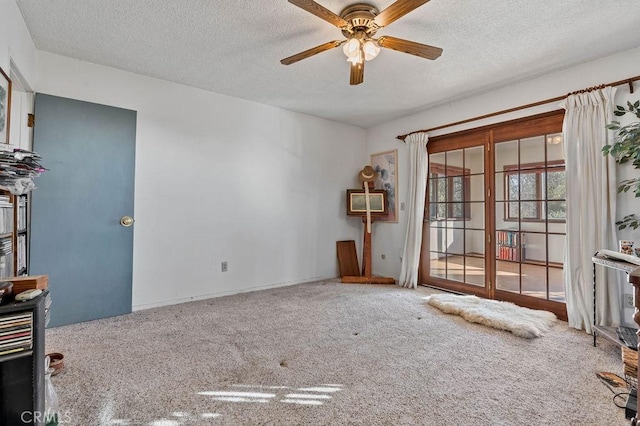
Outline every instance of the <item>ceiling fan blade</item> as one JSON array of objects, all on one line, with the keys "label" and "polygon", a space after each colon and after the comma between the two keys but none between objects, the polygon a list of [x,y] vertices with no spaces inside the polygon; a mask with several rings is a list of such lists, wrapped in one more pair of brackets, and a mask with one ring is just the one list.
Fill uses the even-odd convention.
[{"label": "ceiling fan blade", "polygon": [[347,27],[348,22],[339,16],[315,2],[311,0],[289,0],[289,2],[320,18],[330,23],[339,28]]},{"label": "ceiling fan blade", "polygon": [[378,44],[382,47],[418,56],[423,58],[432,60],[436,59],[441,55],[443,50],[440,48],[411,41],[388,36],[383,36],[378,39]]},{"label": "ceiling fan blade", "polygon": [[350,85],[357,85],[363,83],[364,79],[364,61],[360,63],[352,63],[350,69]]},{"label": "ceiling fan blade", "polygon": [[331,41],[296,54],[281,60],[280,62],[284,65],[289,65],[317,54],[325,51],[339,46],[345,42],[335,40],[335,41]]},{"label": "ceiling fan blade", "polygon": [[375,24],[381,27],[387,26],[396,20],[407,14],[422,5],[428,2],[430,0],[398,0],[392,4],[377,15],[374,20]]}]

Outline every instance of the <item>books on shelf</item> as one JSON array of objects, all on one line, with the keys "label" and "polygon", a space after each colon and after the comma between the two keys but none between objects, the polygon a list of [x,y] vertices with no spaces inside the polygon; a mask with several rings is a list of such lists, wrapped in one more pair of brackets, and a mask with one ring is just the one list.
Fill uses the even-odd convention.
[{"label": "books on shelf", "polygon": [[25,270],[27,265],[26,242],[26,235],[20,234],[17,239],[17,251],[16,255],[17,259],[16,268],[16,274],[21,274]]},{"label": "books on shelf", "polygon": [[13,276],[13,251],[12,238],[10,237],[0,238],[0,279],[9,277]]},{"label": "books on shelf", "polygon": [[523,235],[520,231],[497,231],[497,240],[498,244],[505,246],[516,247],[521,245],[521,239]]},{"label": "books on shelf", "polygon": [[504,260],[519,261],[520,259],[519,251],[520,249],[515,247],[511,247],[501,246],[503,247],[499,247],[499,251],[497,256],[499,260]]},{"label": "books on shelf", "polygon": [[31,349],[33,345],[33,311],[9,314],[4,316],[0,316],[0,356],[14,353]]},{"label": "books on shelf", "polygon": [[9,195],[0,194],[0,234],[4,234],[8,233],[13,232],[13,206]]},{"label": "books on shelf", "polygon": [[18,212],[17,217],[17,222],[16,226],[18,231],[25,231],[27,227],[27,199],[26,195],[16,196]]},{"label": "books on shelf", "polygon": [[496,231],[497,249],[496,255],[497,259],[501,260],[520,261],[524,259],[524,233],[519,231],[507,230]]}]

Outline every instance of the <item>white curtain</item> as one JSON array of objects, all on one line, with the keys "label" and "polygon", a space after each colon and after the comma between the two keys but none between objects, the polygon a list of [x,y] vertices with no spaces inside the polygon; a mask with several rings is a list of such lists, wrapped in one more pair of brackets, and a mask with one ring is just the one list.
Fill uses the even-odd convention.
[{"label": "white curtain", "polygon": [[602,149],[612,138],[611,132],[604,127],[614,119],[613,111],[615,88],[605,88],[570,96],[561,104],[566,110],[563,128],[566,168],[567,212],[564,275],[569,326],[592,333],[594,307],[597,317],[597,325],[618,325],[620,320],[620,306],[617,273],[610,268],[598,269],[596,289],[597,302],[595,308],[593,297],[593,271],[592,256],[599,249],[617,250],[616,231],[616,198],[617,190],[615,160],[610,156],[603,156]]},{"label": "white curtain", "polygon": [[409,150],[409,169],[408,173],[409,179],[408,220],[399,281],[399,285],[408,288],[417,288],[418,282],[418,274],[422,237],[428,167],[427,147],[428,139],[428,134],[420,132],[409,135],[405,140]]}]

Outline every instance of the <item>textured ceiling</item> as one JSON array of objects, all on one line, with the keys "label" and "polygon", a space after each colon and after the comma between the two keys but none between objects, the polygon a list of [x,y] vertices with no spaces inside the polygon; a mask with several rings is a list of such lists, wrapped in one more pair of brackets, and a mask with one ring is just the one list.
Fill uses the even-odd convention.
[{"label": "textured ceiling", "polygon": [[[340,30],[323,20],[283,0],[16,0],[37,48],[41,50],[325,118],[366,128],[451,100],[640,46],[640,0],[432,0],[378,32],[376,36],[390,35],[444,48],[443,56],[433,61],[386,49],[374,60],[366,63],[364,84],[349,86],[349,65],[341,49],[333,49],[288,66],[281,65],[279,60],[328,41],[343,39]],[[355,1],[319,0],[319,4],[336,13]],[[392,0],[367,0],[381,10],[392,4]]]}]

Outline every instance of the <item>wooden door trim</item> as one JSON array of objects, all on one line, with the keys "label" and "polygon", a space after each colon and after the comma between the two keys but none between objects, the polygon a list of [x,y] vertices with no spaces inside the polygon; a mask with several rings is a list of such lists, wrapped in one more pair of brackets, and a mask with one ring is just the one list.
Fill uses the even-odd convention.
[{"label": "wooden door trim", "polygon": [[485,214],[485,274],[487,293],[489,298],[494,299],[496,286],[495,279],[495,261],[496,255],[495,250],[495,203],[493,200],[495,199],[494,146],[493,131],[489,130],[486,134],[485,139]]},{"label": "wooden door trim", "polygon": [[546,300],[522,294],[510,292],[502,290],[495,290],[495,300],[498,300],[510,302],[532,309],[539,310],[544,310],[552,312],[561,320],[566,321],[568,317],[565,303],[550,300]]},{"label": "wooden door trim", "polygon": [[[458,149],[458,143],[463,147],[472,139],[479,134],[493,130],[495,131],[495,142],[499,142],[526,137],[533,136],[532,131],[544,130],[544,133],[557,133],[559,128],[561,132],[565,110],[561,109],[540,114],[474,128],[432,137],[429,138],[429,142],[427,147],[429,153],[441,152],[453,149]],[[508,130],[516,125],[523,130]]]},{"label": "wooden door trim", "polygon": [[429,277],[428,281],[421,284],[421,285],[436,288],[440,290],[465,294],[471,294],[475,295],[479,297],[488,298],[485,290],[483,287],[475,286],[457,281],[453,281],[442,278],[436,277]]}]

